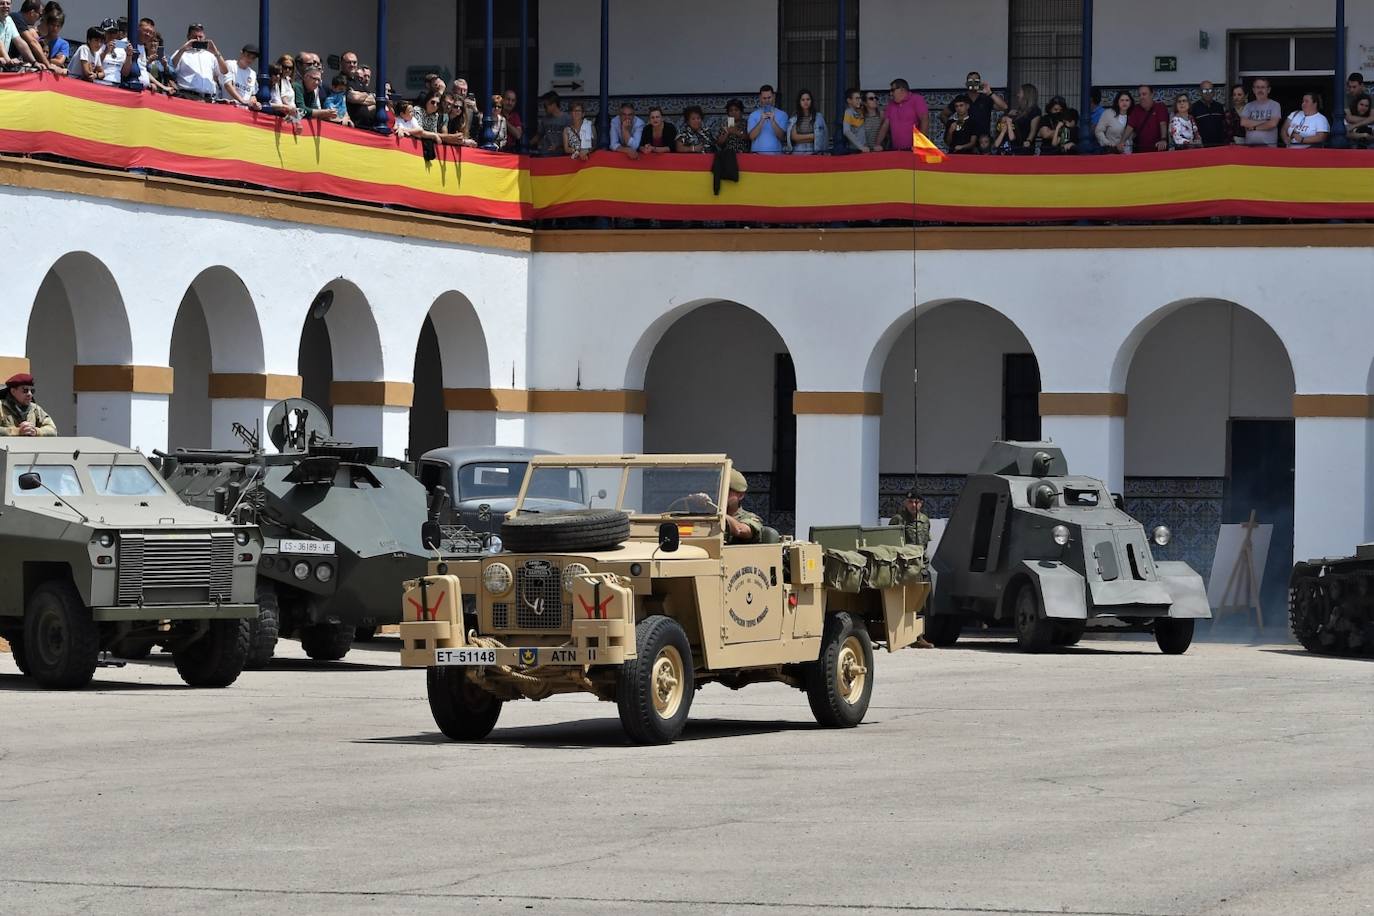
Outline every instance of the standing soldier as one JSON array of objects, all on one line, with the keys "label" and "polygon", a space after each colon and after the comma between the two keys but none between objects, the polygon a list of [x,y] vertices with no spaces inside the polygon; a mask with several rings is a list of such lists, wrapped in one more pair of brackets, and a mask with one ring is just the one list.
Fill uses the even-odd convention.
[{"label": "standing soldier", "polygon": [[930,520],[922,511],[923,501],[919,492],[914,488],[907,492],[903,508],[890,520],[889,524],[904,526],[904,539],[907,544],[927,547],[930,539]]},{"label": "standing soldier", "polygon": [[0,436],[58,436],[54,421],[34,400],[34,379],[30,373],[17,373],[6,381],[7,390],[0,402]]}]

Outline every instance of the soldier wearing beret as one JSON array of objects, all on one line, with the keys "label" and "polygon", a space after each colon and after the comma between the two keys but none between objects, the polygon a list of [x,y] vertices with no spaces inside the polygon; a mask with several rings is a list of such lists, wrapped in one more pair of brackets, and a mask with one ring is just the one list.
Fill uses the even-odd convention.
[{"label": "soldier wearing beret", "polygon": [[739,470],[732,469],[729,482],[724,531],[726,544],[755,543],[760,541],[764,525],[762,519],[757,515],[742,507],[742,500],[748,489],[746,478]]},{"label": "soldier wearing beret", "polygon": [[930,520],[922,511],[923,501],[919,492],[913,488],[907,492],[904,505],[895,516],[891,518],[889,524],[904,526],[904,539],[907,544],[927,547],[930,539]]},{"label": "soldier wearing beret", "polygon": [[34,379],[30,373],[18,373],[8,378],[6,393],[0,400],[0,436],[58,436],[57,428],[50,415],[34,402]]}]

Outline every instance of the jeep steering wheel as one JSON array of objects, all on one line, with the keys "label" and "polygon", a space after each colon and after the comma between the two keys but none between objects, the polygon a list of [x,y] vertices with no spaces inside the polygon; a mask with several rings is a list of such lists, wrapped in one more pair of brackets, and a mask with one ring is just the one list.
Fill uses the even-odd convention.
[{"label": "jeep steering wheel", "polygon": [[[670,514],[676,511],[681,511],[687,513],[701,512],[703,506],[713,513],[719,513],[719,508],[706,493],[697,493],[677,498],[670,503],[665,512]],[[680,504],[682,509],[676,509]]]}]

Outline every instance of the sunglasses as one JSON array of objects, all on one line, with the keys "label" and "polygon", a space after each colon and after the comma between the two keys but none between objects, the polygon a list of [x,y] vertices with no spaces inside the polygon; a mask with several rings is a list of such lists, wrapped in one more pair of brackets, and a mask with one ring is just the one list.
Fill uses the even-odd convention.
[{"label": "sunglasses", "polygon": [[873,95],[865,96],[865,101],[877,101],[877,96]]},{"label": "sunglasses", "polygon": [[34,394],[36,390],[34,386],[21,386],[17,388],[21,393],[30,394]]}]

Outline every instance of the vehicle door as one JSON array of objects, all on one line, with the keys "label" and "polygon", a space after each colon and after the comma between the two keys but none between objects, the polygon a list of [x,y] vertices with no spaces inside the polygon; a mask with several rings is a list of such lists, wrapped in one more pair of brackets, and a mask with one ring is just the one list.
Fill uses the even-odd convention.
[{"label": "vehicle door", "polygon": [[773,544],[724,546],[722,550],[723,577],[722,588],[722,640],[725,645],[778,641],[782,633],[784,610],[782,546]]}]

